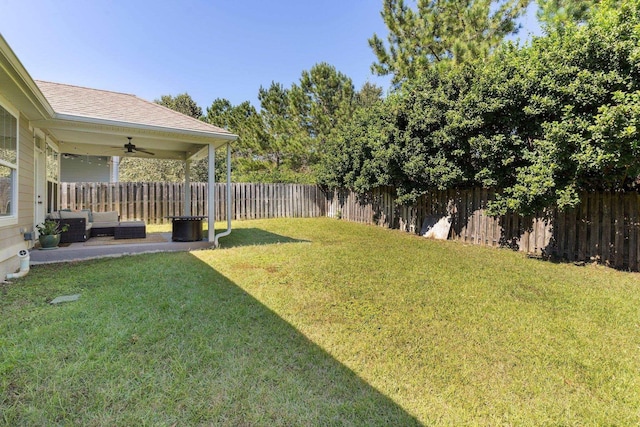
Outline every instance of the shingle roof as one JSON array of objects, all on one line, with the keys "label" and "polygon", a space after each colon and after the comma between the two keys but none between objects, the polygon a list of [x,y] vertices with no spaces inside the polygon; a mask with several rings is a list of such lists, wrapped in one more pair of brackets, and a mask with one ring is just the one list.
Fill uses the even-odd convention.
[{"label": "shingle roof", "polygon": [[222,134],[231,134],[228,131],[193,118],[152,102],[139,98],[134,95],[36,80],[35,82],[56,113],[91,118],[165,128]]}]

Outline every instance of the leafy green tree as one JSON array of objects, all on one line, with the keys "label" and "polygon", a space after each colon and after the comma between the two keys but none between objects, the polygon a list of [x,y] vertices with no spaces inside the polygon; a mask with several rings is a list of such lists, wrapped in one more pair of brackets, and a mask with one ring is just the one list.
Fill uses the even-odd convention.
[{"label": "leafy green tree", "polygon": [[395,105],[399,99],[398,95],[393,95],[386,100],[375,103],[366,108],[359,108],[355,111],[351,120],[342,123],[336,135],[328,144],[326,155],[321,158],[320,165],[318,169],[318,183],[329,188],[350,188],[361,194],[365,193],[379,186],[396,185],[397,171],[393,161],[395,147],[393,138],[397,133],[396,113],[400,110]]},{"label": "leafy green tree", "polygon": [[332,152],[323,164],[321,179],[328,185],[343,185],[364,192],[378,185],[395,185],[400,201],[411,202],[431,188],[456,188],[481,185],[498,189],[498,199],[490,207],[495,214],[510,211],[529,214],[550,206],[565,208],[576,206],[582,190],[636,190],[640,182],[640,66],[640,0],[630,0],[623,3],[604,1],[583,26],[570,23],[522,48],[507,44],[488,59],[445,69],[429,69],[374,108],[356,113],[350,123],[341,127]]},{"label": "leafy green tree", "polygon": [[[381,152],[389,137],[389,133],[393,128],[390,122],[391,118],[387,107],[382,96],[383,89],[369,82],[365,82],[354,98],[355,108],[349,120],[341,121],[334,137],[328,141],[324,155],[320,159],[316,169],[317,183],[329,188],[348,187],[362,193],[366,192],[379,185],[390,185],[387,167],[390,161]],[[372,158],[375,153],[379,154],[376,158]]]},{"label": "leafy green tree", "polygon": [[184,181],[184,167],[183,162],[174,160],[158,159],[137,158],[123,157],[120,162],[119,171],[119,180],[123,182],[180,182]]},{"label": "leafy green tree", "polygon": [[[401,90],[386,100],[382,117],[374,120],[367,118],[374,123],[373,134],[376,140],[369,141],[369,147],[376,147],[380,152],[373,151],[373,160],[368,162],[361,161],[367,175],[353,178],[356,188],[362,188],[366,181],[379,174],[386,181],[386,185],[392,185],[396,187],[399,202],[410,202],[434,187],[441,189],[471,185],[474,178],[473,158],[468,140],[471,135],[475,135],[480,124],[460,105],[473,79],[473,69],[465,66],[439,71],[435,69],[426,70],[421,78],[413,82],[407,82]],[[380,177],[376,177],[375,185],[381,184]],[[366,148],[365,154],[372,148]]]},{"label": "leafy green tree", "polygon": [[[323,151],[323,147],[330,141],[338,123],[348,120],[358,103],[369,104],[380,98],[382,90],[374,85],[364,85],[358,100],[350,79],[328,64],[321,63],[302,73],[299,85],[294,84],[290,90],[275,81],[267,88],[260,87],[258,94],[260,105],[258,112],[248,101],[234,107],[228,100],[216,99],[207,110],[205,121],[222,127],[240,136],[233,148],[233,180],[257,182],[314,182],[314,171]],[[218,161],[216,165],[222,165],[224,161]]]},{"label": "leafy green tree", "polygon": [[231,127],[242,139],[238,147],[238,154],[249,160],[255,160],[263,157],[269,149],[268,143],[260,113],[256,109],[256,108],[247,101],[235,106],[231,112],[230,121]]},{"label": "leafy green tree", "polygon": [[372,71],[379,75],[392,75],[395,84],[418,77],[424,70],[438,64],[453,63],[462,63],[485,57],[502,42],[505,36],[516,33],[518,28],[515,21],[525,10],[529,0],[418,0],[415,7],[408,6],[404,0],[385,0],[381,14],[389,31],[387,45],[375,33],[369,42],[378,60],[372,66]]},{"label": "leafy green tree", "polygon": [[531,84],[519,93],[529,101],[525,108],[531,120],[538,123],[543,133],[533,140],[525,153],[526,165],[515,169],[516,183],[504,189],[503,195],[493,207],[500,212],[507,210],[532,212],[541,207],[553,205],[563,208],[575,206],[579,201],[579,192],[583,190],[626,190],[635,188],[637,178],[640,174],[638,142],[640,138],[637,125],[640,114],[638,95],[640,88],[640,26],[640,0],[631,0],[626,2],[604,1],[593,13],[585,25],[566,24],[563,28],[535,41],[532,46],[519,52],[521,68]]}]

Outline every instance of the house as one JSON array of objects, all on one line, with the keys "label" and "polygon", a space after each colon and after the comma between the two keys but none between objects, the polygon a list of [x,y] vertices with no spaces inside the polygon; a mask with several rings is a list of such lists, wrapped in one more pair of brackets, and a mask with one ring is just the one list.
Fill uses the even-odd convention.
[{"label": "house", "polygon": [[[123,155],[160,159],[177,159],[185,162],[187,183],[191,160],[209,157],[209,198],[213,200],[214,161],[216,148],[230,150],[230,144],[238,138],[232,133],[132,95],[69,85],[33,80],[2,36],[0,36],[0,281],[19,267],[18,251],[33,248],[36,230],[35,226],[43,221],[47,213],[57,209],[59,202],[60,163],[63,156],[78,158],[96,156],[107,157]],[[209,203],[209,241],[214,241],[214,203]],[[185,203],[185,214],[190,214],[189,205]]]}]

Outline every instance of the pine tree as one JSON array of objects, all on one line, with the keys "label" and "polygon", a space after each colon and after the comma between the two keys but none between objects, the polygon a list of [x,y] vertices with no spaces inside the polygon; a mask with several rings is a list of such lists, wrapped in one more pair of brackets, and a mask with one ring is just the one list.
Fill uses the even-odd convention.
[{"label": "pine tree", "polygon": [[337,127],[341,122],[350,118],[355,107],[355,90],[351,79],[339,71],[333,66],[326,63],[315,64],[309,71],[303,71],[299,85],[294,84],[290,92],[290,99],[292,112],[300,130],[300,136],[302,145],[306,146],[310,154],[309,162],[314,165],[322,152],[325,144],[331,137]]},{"label": "pine tree", "polygon": [[379,75],[392,75],[394,85],[418,77],[425,68],[439,64],[462,63],[473,59],[486,57],[506,36],[517,32],[519,28],[514,21],[526,10],[529,0],[418,0],[415,7],[408,6],[404,0],[385,0],[381,14],[389,30],[388,48],[382,39],[375,34],[368,42],[379,60],[372,65],[372,71]]}]

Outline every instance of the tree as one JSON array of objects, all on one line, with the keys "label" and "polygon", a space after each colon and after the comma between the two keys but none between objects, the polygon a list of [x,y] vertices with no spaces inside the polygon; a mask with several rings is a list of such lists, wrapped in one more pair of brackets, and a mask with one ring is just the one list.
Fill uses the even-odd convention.
[{"label": "tree", "polygon": [[184,179],[184,167],[181,162],[175,160],[136,158],[123,157],[120,162],[119,171],[119,180],[125,182],[182,182]]},{"label": "tree", "polygon": [[404,0],[385,0],[381,14],[389,31],[388,46],[375,33],[369,42],[378,60],[372,66],[372,71],[379,75],[392,75],[394,84],[398,85],[403,81],[416,78],[426,69],[436,64],[455,63],[462,63],[479,58],[484,58],[503,41],[505,36],[517,32],[518,28],[514,21],[526,10],[529,0],[418,0],[415,8],[407,6]]},{"label": "tree", "polygon": [[640,42],[640,0],[630,0],[625,2],[605,1],[592,12],[585,25],[567,24],[545,37],[534,40],[533,45],[518,52],[522,71],[531,84],[520,95],[528,99],[525,111],[529,111],[531,120],[538,123],[542,133],[533,140],[525,154],[526,164],[514,170],[515,183],[507,188],[493,206],[496,212],[515,211],[529,213],[546,206],[557,206],[562,209],[576,206],[580,202],[580,191],[607,190],[619,191],[635,189],[640,172],[640,127],[640,83],[638,46]]},{"label": "tree", "polygon": [[303,146],[308,154],[306,162],[310,167],[316,164],[319,158],[324,152],[325,145],[331,138],[339,124],[351,117],[355,107],[354,97],[355,93],[353,84],[350,78],[338,71],[332,66],[326,63],[315,64],[309,71],[303,71],[299,85],[293,84],[289,94],[292,114],[298,128],[299,144]]},{"label": "tree", "polygon": [[201,118],[203,114],[202,110],[187,92],[173,97],[170,95],[164,95],[159,99],[154,100],[155,103],[162,105],[173,110],[194,118],[199,119]]},{"label": "tree", "polygon": [[[255,109],[247,100],[235,107],[226,99],[216,98],[207,109],[207,114],[204,120],[209,123],[223,128],[238,135],[239,139],[232,145],[232,179],[237,182],[246,181],[246,172],[255,169],[255,159],[262,151],[262,139],[259,118]],[[216,179],[222,179],[226,174],[226,154],[219,150],[216,154]],[[203,162],[207,165],[208,161]]]},{"label": "tree", "polygon": [[376,85],[367,81],[363,85],[359,91],[355,95],[355,102],[358,107],[369,107],[373,105],[382,100],[383,96],[383,89]]},{"label": "tree", "polygon": [[366,108],[358,108],[349,121],[343,122],[337,132],[336,137],[329,142],[326,153],[321,159],[318,171],[318,183],[329,188],[349,188],[361,194],[365,193],[378,186],[395,185],[397,176],[392,159],[394,150],[393,138],[397,125],[395,114],[398,110],[395,103],[400,99],[396,94],[382,102],[374,103]]},{"label": "tree", "polygon": [[600,0],[537,0],[538,7],[537,17],[542,24],[549,29],[554,29],[559,28],[569,22],[576,23],[581,23],[586,21],[589,13],[596,4],[600,3]]},{"label": "tree", "polygon": [[359,111],[348,125],[341,127],[332,156],[327,159],[321,176],[328,185],[344,185],[358,191],[367,191],[377,185],[394,185],[400,202],[412,202],[431,188],[444,189],[477,186],[497,188],[497,200],[488,206],[494,214],[513,212],[531,215],[547,207],[569,208],[578,205],[580,191],[606,190],[617,191],[637,190],[640,186],[640,35],[640,0],[629,0],[621,4],[615,1],[604,1],[582,26],[571,22],[522,48],[507,43],[487,59],[444,69],[429,68],[417,79],[404,83],[399,91],[365,113]]},{"label": "tree", "polygon": [[[207,121],[222,124],[226,129],[239,135],[238,141],[233,145],[232,158],[232,179],[237,182],[309,182],[309,173],[302,174],[296,169],[295,156],[296,152],[291,135],[293,126],[290,122],[288,111],[288,91],[279,84],[273,82],[271,87],[267,90],[260,88],[259,97],[262,106],[259,112],[247,101],[235,106],[226,100],[215,100],[211,107],[207,109]],[[217,165],[223,165],[227,161],[223,158],[217,161]]]},{"label": "tree", "polygon": [[280,169],[283,163],[287,163],[286,166],[292,170],[296,170],[300,168],[300,159],[302,156],[302,148],[295,136],[296,132],[296,127],[292,117],[289,102],[289,91],[280,84],[273,81],[268,89],[260,87],[258,96],[261,106],[260,115],[266,139],[266,144],[268,149],[265,155],[274,165],[276,169]]},{"label": "tree", "polygon": [[[126,157],[121,160],[119,172],[119,179],[122,181],[128,181],[139,182],[143,181],[150,182],[158,181],[165,182],[180,182],[184,180],[185,172],[185,167],[184,162],[177,160],[130,158]],[[164,95],[158,100],[153,101],[156,103],[191,117],[198,119],[202,118],[202,110],[188,94],[184,93],[174,97],[170,95]],[[197,161],[192,164],[191,177],[192,181],[207,181],[208,169],[206,164],[201,161]]]},{"label": "tree", "polygon": [[233,107],[229,100],[222,98],[216,98],[208,108],[207,106],[207,113],[204,119],[208,123],[222,128],[231,131],[232,124],[231,122],[231,118]]},{"label": "tree", "polygon": [[234,145],[234,153],[243,156],[249,157],[261,154],[264,148],[264,136],[262,135],[260,119],[256,110],[248,101],[246,101],[234,107],[228,100],[219,98],[214,100],[211,106],[207,108],[207,114],[204,120],[209,123],[223,128],[238,135],[240,140]]}]

